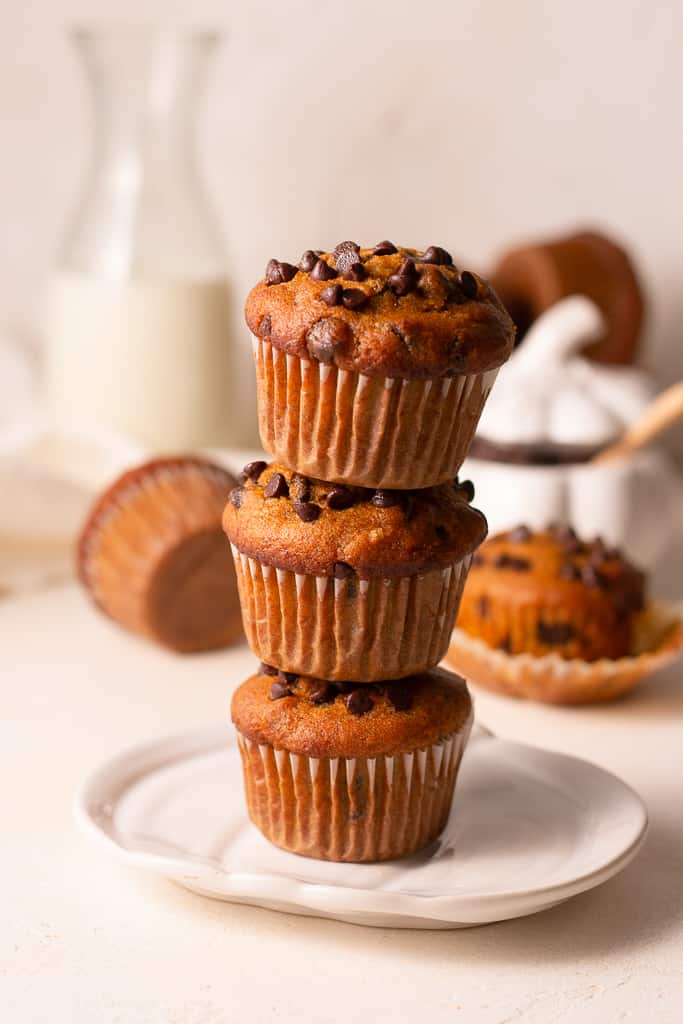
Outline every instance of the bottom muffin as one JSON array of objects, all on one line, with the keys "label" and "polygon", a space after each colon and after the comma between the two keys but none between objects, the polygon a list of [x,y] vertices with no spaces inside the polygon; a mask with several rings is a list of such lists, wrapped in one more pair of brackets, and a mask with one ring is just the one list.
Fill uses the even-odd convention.
[{"label": "bottom muffin", "polygon": [[440,668],[393,682],[377,684],[331,683],[279,672],[265,665],[237,689],[232,699],[231,716],[237,731],[243,766],[247,805],[251,820],[270,841],[288,851],[321,859],[350,862],[382,861],[409,855],[434,840],[444,828],[449,815],[458,770],[472,724],[472,703],[464,680]]}]

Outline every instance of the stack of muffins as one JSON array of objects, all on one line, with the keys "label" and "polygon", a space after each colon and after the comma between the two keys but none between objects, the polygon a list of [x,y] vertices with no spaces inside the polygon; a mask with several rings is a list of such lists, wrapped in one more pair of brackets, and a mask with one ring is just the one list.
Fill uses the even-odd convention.
[{"label": "stack of muffins", "polygon": [[226,507],[223,521],[234,555],[246,636],[261,664],[258,672],[239,687],[232,701],[232,718],[238,732],[250,818],[272,843],[298,854],[340,861],[378,861],[410,854],[438,836],[448,818],[457,772],[473,719],[470,698],[463,679],[435,667],[446,651],[470,562],[487,529],[483,515],[471,507],[473,487],[456,479],[498,368],[510,354],[515,330],[491,287],[469,271],[458,271],[446,250],[432,245],[423,252],[383,242],[369,250],[344,241],[331,253],[308,250],[297,266],[272,260],[246,302],[246,318],[254,339],[261,440],[277,462],[248,464]]}]

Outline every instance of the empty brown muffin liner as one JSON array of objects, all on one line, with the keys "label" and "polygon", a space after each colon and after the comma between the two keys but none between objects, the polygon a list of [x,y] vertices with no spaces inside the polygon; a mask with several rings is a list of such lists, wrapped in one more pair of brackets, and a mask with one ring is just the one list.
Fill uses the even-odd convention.
[{"label": "empty brown muffin liner", "polygon": [[579,659],[564,659],[557,654],[537,656],[529,654],[511,654],[492,648],[458,628],[454,629],[447,657],[449,666],[472,682],[504,695],[547,703],[572,705],[602,702],[625,694],[652,673],[670,663],[683,653],[683,619],[676,608],[663,602],[651,602],[637,618],[632,654],[616,659],[604,658],[590,662]]},{"label": "empty brown muffin liner", "polygon": [[350,862],[382,861],[409,855],[435,840],[448,821],[458,770],[471,728],[472,714],[462,729],[426,749],[371,758],[312,758],[257,744],[238,733],[248,810],[251,820],[270,842],[291,852],[320,859]]},{"label": "empty brown muffin liner", "polygon": [[[228,645],[241,636],[236,586],[228,580],[221,588],[225,602],[223,619],[199,636],[174,636],[161,621],[155,622],[150,609],[159,570],[166,567],[168,558],[181,550],[184,543],[205,538],[207,556],[220,548],[223,542],[221,517],[231,479],[222,468],[189,460],[175,464],[160,460],[145,467],[128,483],[113,487],[105,505],[86,525],[79,547],[79,576],[100,609],[125,628],[182,652],[187,652]],[[224,569],[232,577],[229,556]]]},{"label": "empty brown muffin liner", "polygon": [[453,479],[464,461],[485,402],[497,374],[497,369],[424,381],[369,376],[283,353],[267,340],[252,337],[256,367],[260,437],[264,448],[280,461],[302,473],[318,478],[377,488],[422,488]]},{"label": "empty brown muffin liner", "polygon": [[472,556],[447,568],[420,575],[393,578],[375,577],[365,580],[354,577],[342,579],[296,573],[272,567],[247,556],[231,544],[235,562],[244,627],[249,644],[261,660],[280,669],[329,680],[370,682],[410,675],[436,666],[447,649]]}]

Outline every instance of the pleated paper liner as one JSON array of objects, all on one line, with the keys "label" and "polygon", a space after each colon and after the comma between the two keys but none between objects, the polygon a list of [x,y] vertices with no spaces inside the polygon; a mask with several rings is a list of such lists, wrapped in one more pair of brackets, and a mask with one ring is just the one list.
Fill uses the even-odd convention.
[{"label": "pleated paper liner", "polygon": [[443,570],[399,578],[342,579],[301,574],[275,568],[247,556],[233,546],[245,634],[254,653],[267,664],[298,674],[336,681],[369,682],[402,677],[434,667],[446,652],[472,556]]},{"label": "pleated paper liner", "polygon": [[456,627],[453,633],[446,660],[451,667],[471,682],[504,695],[547,703],[573,705],[595,703],[609,700],[625,694],[654,672],[672,662],[683,653],[683,618],[675,607],[662,602],[651,602],[638,619],[632,655],[616,659],[602,659],[592,662],[575,659],[564,659],[554,654],[535,656],[527,654],[510,654],[490,647]]},{"label": "pleated paper liner", "polygon": [[257,744],[238,733],[248,810],[252,822],[272,843],[291,852],[314,858],[347,862],[371,862],[398,858],[414,853],[437,838],[448,820],[459,766],[472,725],[471,713],[464,727],[426,749],[371,758],[312,758]]},{"label": "pleated paper liner", "polygon": [[221,525],[222,511],[235,479],[221,467],[200,458],[181,457],[155,460],[124,474],[97,502],[82,531],[77,554],[79,576],[100,609],[124,627],[182,653],[220,647],[236,641],[241,635],[237,587],[232,563]]},{"label": "pleated paper liner", "polygon": [[423,381],[369,376],[339,369],[335,366],[285,354],[265,339],[253,338],[257,380],[259,423],[262,446],[280,461],[302,473],[318,478],[376,488],[423,488],[453,479],[464,461],[485,402],[497,374],[497,369],[477,374],[466,374]]}]

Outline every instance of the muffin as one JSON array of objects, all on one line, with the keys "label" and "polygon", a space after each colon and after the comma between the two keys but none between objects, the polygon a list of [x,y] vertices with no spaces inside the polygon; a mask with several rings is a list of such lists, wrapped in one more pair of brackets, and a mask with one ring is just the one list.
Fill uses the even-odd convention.
[{"label": "muffin", "polygon": [[422,488],[452,480],[464,459],[486,399],[500,365],[508,358],[513,345],[514,325],[490,285],[469,271],[458,271],[447,251],[434,245],[423,251],[398,247],[387,241],[363,250],[354,242],[341,242],[331,253],[307,250],[297,266],[271,259],[264,277],[248,295],[245,314],[253,339],[257,378],[259,421],[262,444],[276,459],[314,477],[374,488]]},{"label": "muffin", "polygon": [[602,336],[587,348],[586,354],[599,362],[609,364],[624,364],[632,362],[636,357],[641,336],[644,311],[644,299],[635,269],[627,252],[608,237],[594,231],[583,231],[571,235],[517,247],[503,254],[491,274],[493,284],[509,311],[518,330],[518,340],[522,340],[527,329],[539,315],[564,298],[578,294],[585,295],[596,303],[605,318],[606,328]]},{"label": "muffin", "polygon": [[288,671],[331,680],[373,681],[410,675],[436,665],[446,650],[472,554],[486,534],[486,520],[468,504],[474,494],[470,483],[450,483],[412,493],[341,486],[303,476],[279,464],[258,462],[245,467],[241,485],[232,492],[222,520],[234,554],[245,630],[249,644],[260,659]]},{"label": "muffin", "polygon": [[644,602],[644,575],[625,560],[617,550],[607,548],[600,539],[587,543],[580,541],[569,526],[553,526],[537,533],[521,526],[493,536],[477,552],[464,592],[457,624],[459,629],[489,646],[513,654],[525,653],[536,656],[553,653],[564,659],[580,658],[588,662],[603,658],[617,659],[632,652],[636,614],[642,610]]},{"label": "muffin", "polygon": [[458,768],[472,723],[472,704],[464,680],[441,669],[382,685],[338,684],[284,674],[266,666],[242,684],[233,695],[231,713],[241,750],[248,810],[252,821],[271,842],[291,852],[322,859],[353,862],[386,860],[411,854],[436,838],[448,820]]},{"label": "muffin", "polygon": [[222,511],[236,479],[222,467],[197,457],[178,457],[153,460],[124,474],[96,502],[82,530],[77,549],[77,573],[98,608],[121,625],[178,652],[192,652],[227,646],[242,636],[236,580],[229,549],[221,528]]}]

